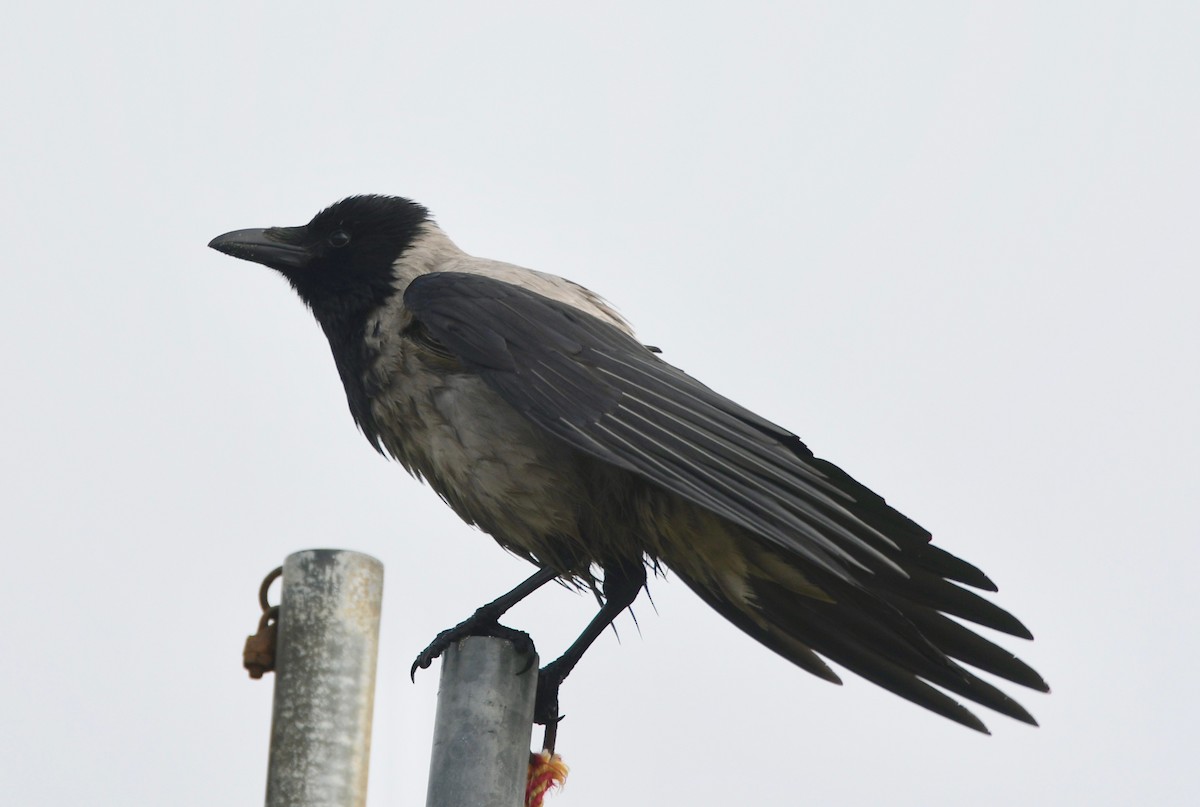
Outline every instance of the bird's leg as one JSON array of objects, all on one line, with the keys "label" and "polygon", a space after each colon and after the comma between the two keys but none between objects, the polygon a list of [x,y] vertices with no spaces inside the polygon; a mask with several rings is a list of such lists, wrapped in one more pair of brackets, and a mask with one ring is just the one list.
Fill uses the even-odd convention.
[{"label": "bird's leg", "polygon": [[646,583],[646,569],[640,562],[634,567],[613,565],[604,567],[603,593],[605,600],[600,610],[580,635],[560,657],[540,670],[535,703],[534,722],[547,726],[545,747],[552,752],[554,746],[555,728],[559,719],[558,708],[558,692],[561,684],[580,660],[586,651],[623,610],[632,604]]},{"label": "bird's leg", "polygon": [[439,633],[429,645],[417,657],[410,670],[410,677],[415,678],[416,670],[426,668],[456,641],[471,635],[488,635],[517,640],[521,636],[527,644],[529,636],[499,625],[498,620],[505,612],[542,586],[558,577],[557,573],[543,567],[509,592],[479,608],[469,617],[455,626]]}]

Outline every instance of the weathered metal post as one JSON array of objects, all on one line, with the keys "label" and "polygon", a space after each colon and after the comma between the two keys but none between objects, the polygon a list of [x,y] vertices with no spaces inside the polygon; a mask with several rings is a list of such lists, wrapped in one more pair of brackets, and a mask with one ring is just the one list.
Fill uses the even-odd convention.
[{"label": "weathered metal post", "polygon": [[363,807],[366,801],[376,664],[383,581],[383,564],[366,554],[340,550],[310,550],[288,555],[283,568],[276,660],[276,667],[266,807]]},{"label": "weathered metal post", "polygon": [[467,637],[449,648],[441,657],[441,672],[426,807],[522,807],[524,800],[538,671],[538,656],[518,651],[508,639],[488,637]]}]

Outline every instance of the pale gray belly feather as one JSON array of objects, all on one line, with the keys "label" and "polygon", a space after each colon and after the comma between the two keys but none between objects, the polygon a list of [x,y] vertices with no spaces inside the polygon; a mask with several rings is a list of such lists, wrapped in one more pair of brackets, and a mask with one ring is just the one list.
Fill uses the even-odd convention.
[{"label": "pale gray belly feather", "polygon": [[615,553],[641,558],[642,550],[631,545],[628,536],[615,547],[608,547],[616,536],[606,535],[603,501],[596,501],[597,475],[613,477],[600,487],[614,487],[622,473],[616,469],[606,470],[535,426],[494,393],[483,380],[466,372],[441,372],[425,367],[394,376],[388,390],[372,400],[372,409],[384,448],[411,471],[423,477],[463,520],[479,526],[512,552],[570,575],[590,580],[589,566]]}]

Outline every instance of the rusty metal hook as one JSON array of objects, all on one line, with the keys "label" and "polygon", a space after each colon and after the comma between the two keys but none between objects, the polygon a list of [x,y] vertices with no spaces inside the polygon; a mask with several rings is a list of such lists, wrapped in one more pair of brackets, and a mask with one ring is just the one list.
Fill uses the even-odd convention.
[{"label": "rusty metal hook", "polygon": [[268,592],[272,583],[282,576],[283,568],[279,567],[270,572],[264,579],[259,590],[259,602],[263,612],[259,620],[257,632],[246,639],[243,654],[243,665],[252,679],[260,679],[265,673],[274,671],[279,606],[271,606],[268,600]]}]

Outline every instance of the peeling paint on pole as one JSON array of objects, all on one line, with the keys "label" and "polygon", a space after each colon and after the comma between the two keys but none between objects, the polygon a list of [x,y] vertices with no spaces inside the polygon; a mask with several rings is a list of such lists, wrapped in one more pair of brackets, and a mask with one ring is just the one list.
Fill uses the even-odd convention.
[{"label": "peeling paint on pole", "polygon": [[364,807],[366,800],[378,639],[384,569],[378,560],[360,553],[336,550],[309,550],[288,556],[283,569],[271,740],[266,807]]}]

